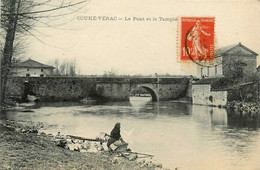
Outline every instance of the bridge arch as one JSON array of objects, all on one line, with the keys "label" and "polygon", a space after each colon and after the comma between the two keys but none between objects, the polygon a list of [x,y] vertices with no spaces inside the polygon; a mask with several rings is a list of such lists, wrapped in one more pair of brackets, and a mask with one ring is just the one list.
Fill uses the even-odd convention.
[{"label": "bridge arch", "polygon": [[138,86],[131,90],[131,94],[136,88],[141,88],[139,87],[143,88],[148,91],[152,98],[152,101],[158,101],[158,96],[155,90],[147,86],[139,85],[141,86]]}]

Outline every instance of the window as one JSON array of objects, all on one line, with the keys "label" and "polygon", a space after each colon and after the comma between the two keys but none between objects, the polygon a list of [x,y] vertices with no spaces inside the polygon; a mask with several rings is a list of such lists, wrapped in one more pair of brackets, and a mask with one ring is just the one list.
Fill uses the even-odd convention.
[{"label": "window", "polygon": [[43,72],[43,69],[41,69],[41,72]]},{"label": "window", "polygon": [[201,77],[203,77],[203,66],[201,69]]},{"label": "window", "polygon": [[209,77],[209,65],[207,68],[207,74]]},{"label": "window", "polygon": [[27,67],[27,71],[30,71],[29,67],[28,69]]},{"label": "window", "polygon": [[40,74],[40,77],[44,77],[44,75],[42,74]]},{"label": "window", "polygon": [[215,75],[217,75],[217,65],[215,65]]},{"label": "window", "polygon": [[209,99],[212,103],[213,101],[213,97],[211,96],[209,96]]},{"label": "window", "polygon": [[30,77],[30,73],[29,75],[27,72],[26,77]]}]

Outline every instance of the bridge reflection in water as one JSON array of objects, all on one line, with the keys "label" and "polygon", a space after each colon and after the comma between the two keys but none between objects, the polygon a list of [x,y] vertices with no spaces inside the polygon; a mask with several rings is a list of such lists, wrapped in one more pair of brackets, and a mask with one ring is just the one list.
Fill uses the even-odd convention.
[{"label": "bridge reflection in water", "polygon": [[[163,160],[169,164],[175,165],[174,161],[181,167],[191,169],[200,169],[203,167],[206,169],[248,169],[258,167],[260,167],[260,163],[255,159],[260,153],[260,136],[259,132],[260,122],[260,117],[259,115],[222,108],[206,106],[186,104],[181,103],[163,102],[156,103],[148,101],[141,104],[140,102],[130,102],[135,108],[138,104],[137,117],[139,118],[154,119],[155,125],[158,120],[162,120],[166,121],[164,118],[168,119],[172,124],[164,127],[163,133],[167,135],[171,142],[164,142],[167,147],[172,146],[172,148],[168,148],[166,152],[171,152],[176,154],[164,154],[163,158],[170,157],[173,159]],[[163,141],[164,138],[159,134]],[[163,128],[156,127],[162,130]],[[176,149],[180,150],[179,153]],[[191,160],[190,157],[194,157]]]},{"label": "bridge reflection in water", "polygon": [[255,130],[260,128],[260,117],[257,113],[253,113],[230,109],[215,107],[198,105],[194,105],[183,103],[177,103],[165,101],[165,102],[162,101],[158,103],[151,101],[151,98],[147,97],[130,97],[130,102],[133,107],[136,111],[136,113],[152,113],[152,117],[163,116],[175,117],[182,116],[190,116],[195,121],[203,124],[203,126],[210,126],[212,127],[217,126],[221,126],[224,128],[238,129],[242,128],[251,130]]},{"label": "bridge reflection in water", "polygon": [[259,113],[245,112],[246,111],[235,110],[229,109],[228,112],[228,116],[227,114],[228,120],[228,124],[230,128],[246,128],[250,130],[255,130],[259,128],[260,128],[260,117]]},{"label": "bridge reflection in water", "polygon": [[131,149],[135,151],[150,153],[156,155],[156,159],[164,165],[171,168],[180,167],[180,169],[215,169],[247,169],[260,168],[260,163],[257,158],[260,154],[260,133],[259,129],[260,121],[260,116],[248,113],[243,113],[236,111],[222,108],[179,103],[175,103],[168,101],[152,102],[150,98],[140,97],[131,97],[129,102],[111,102],[87,105],[78,103],[39,103],[29,108],[34,112],[22,112],[18,110],[9,111],[2,115],[4,119],[19,120],[45,123],[45,132],[55,134],[59,131],[65,134],[72,134],[84,137],[95,137],[101,131],[108,131],[113,127],[115,122],[121,122],[122,126],[122,135],[126,141],[128,141]]},{"label": "bridge reflection in water", "polygon": [[197,105],[193,105],[192,116],[193,114],[194,120],[208,124],[207,123],[213,126],[216,125],[221,125],[226,126],[226,128],[236,129],[240,129],[242,128],[251,130],[255,130],[259,128],[260,128],[260,116],[256,113],[247,112],[238,110],[229,109],[214,107],[209,107],[205,106],[205,107]]}]

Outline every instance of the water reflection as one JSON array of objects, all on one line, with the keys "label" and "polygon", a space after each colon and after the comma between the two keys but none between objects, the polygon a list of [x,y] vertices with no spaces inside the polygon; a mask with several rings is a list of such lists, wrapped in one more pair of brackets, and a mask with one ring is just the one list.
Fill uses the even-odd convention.
[{"label": "water reflection", "polygon": [[44,122],[46,125],[44,130],[48,133],[56,133],[60,131],[65,134],[72,134],[84,137],[94,137],[101,132],[107,132],[114,126],[115,122],[121,122],[122,128],[122,135],[134,151],[149,153],[157,155],[158,160],[168,167],[184,169],[251,169],[247,167],[259,168],[260,164],[256,159],[260,153],[260,138],[259,131],[260,119],[257,114],[243,113],[232,110],[227,110],[223,108],[169,102],[153,102],[146,98],[131,98],[129,102],[110,102],[101,104],[89,105],[78,103],[38,103],[34,106],[24,107],[34,112],[22,112],[22,110],[13,110],[0,115],[5,119],[33,121],[36,122]]},{"label": "water reflection", "polygon": [[229,128],[246,128],[250,130],[255,130],[259,128],[260,126],[260,116],[256,113],[247,112],[238,110],[234,110],[230,109],[228,111],[228,122]]},{"label": "water reflection", "polygon": [[192,108],[192,114],[193,120],[197,121],[198,122],[205,124],[203,125],[214,126],[226,126],[228,121],[227,118],[227,113],[226,109],[215,107],[203,106],[197,105],[193,105]]}]

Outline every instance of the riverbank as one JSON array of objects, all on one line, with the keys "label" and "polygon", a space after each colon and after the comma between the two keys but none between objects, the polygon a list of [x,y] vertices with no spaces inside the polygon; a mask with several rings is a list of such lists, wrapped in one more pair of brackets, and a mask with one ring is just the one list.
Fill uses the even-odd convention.
[{"label": "riverbank", "polygon": [[185,96],[186,97],[182,97],[180,98],[175,100],[171,100],[172,103],[186,103],[191,104],[192,102],[192,101],[191,97]]},{"label": "riverbank", "polygon": [[31,122],[19,122],[0,120],[0,169],[160,169],[162,166],[156,166],[155,164],[143,161],[131,161],[124,159],[116,159],[110,156],[109,152],[104,152],[90,153],[92,152],[83,153],[66,149],[56,146],[55,140],[54,140],[52,135],[47,135],[43,133],[39,133],[38,130],[44,126],[40,123],[34,124]]},{"label": "riverbank", "polygon": [[232,101],[234,102],[229,102],[227,106],[229,108],[241,111],[253,113],[260,113],[260,104],[258,103],[248,102],[244,102]]}]

